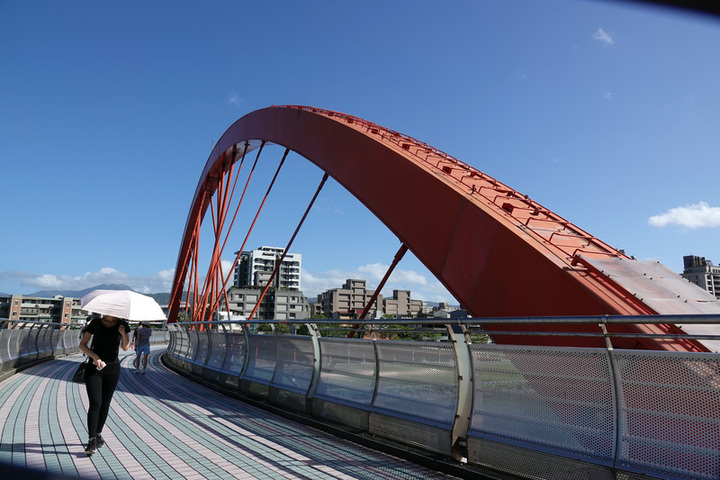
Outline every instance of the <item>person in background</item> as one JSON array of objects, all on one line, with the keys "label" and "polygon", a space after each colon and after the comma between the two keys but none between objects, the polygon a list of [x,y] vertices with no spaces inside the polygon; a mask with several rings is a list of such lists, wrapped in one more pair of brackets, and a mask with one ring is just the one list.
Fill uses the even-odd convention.
[{"label": "person in background", "polygon": [[[95,453],[96,449],[102,447],[105,443],[101,434],[109,412],[111,402],[120,377],[120,368],[119,349],[128,350],[130,345],[129,335],[129,326],[126,320],[107,315],[89,321],[79,345],[80,350],[93,360],[86,369],[85,378],[86,389],[89,403],[87,415],[87,425],[89,438],[85,453],[90,456]],[[92,348],[88,345],[92,338]]]},{"label": "person in background", "polygon": [[142,374],[145,374],[148,361],[148,357],[150,348],[150,339],[152,331],[147,323],[141,323],[136,329],[133,336],[133,340],[135,344],[136,356],[134,363],[135,369],[134,373],[140,373],[140,367],[141,355],[142,357]]}]

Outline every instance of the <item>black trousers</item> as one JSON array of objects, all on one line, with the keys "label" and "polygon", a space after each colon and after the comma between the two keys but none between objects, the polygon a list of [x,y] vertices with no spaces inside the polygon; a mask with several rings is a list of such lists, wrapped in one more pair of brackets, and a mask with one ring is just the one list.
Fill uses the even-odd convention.
[{"label": "black trousers", "polygon": [[85,379],[86,388],[89,404],[87,415],[87,424],[89,437],[93,437],[101,433],[108,415],[113,395],[119,381],[120,375],[120,366],[118,362],[117,364],[109,364],[101,371],[97,371],[93,365],[91,365]]}]

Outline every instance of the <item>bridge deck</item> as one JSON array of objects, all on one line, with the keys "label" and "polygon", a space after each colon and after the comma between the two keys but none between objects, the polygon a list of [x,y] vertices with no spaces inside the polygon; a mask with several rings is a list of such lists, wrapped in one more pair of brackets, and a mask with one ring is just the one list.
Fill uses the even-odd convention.
[{"label": "bridge deck", "polygon": [[135,354],[125,356],[122,361],[124,368],[103,435],[107,444],[91,457],[85,456],[87,398],[84,386],[68,381],[83,356],[77,355],[43,363],[23,371],[0,383],[0,463],[71,477],[112,479],[219,479],[223,478],[298,479],[416,479],[453,477],[291,421],[191,382],[164,367],[159,360],[164,347],[153,347],[146,376],[132,373],[131,364]]}]

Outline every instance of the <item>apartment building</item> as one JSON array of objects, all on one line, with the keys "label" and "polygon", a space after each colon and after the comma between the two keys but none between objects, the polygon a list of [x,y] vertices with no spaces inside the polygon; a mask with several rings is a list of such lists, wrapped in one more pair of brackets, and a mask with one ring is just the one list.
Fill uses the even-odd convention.
[{"label": "apartment building", "polygon": [[[228,291],[228,301],[231,316],[248,318],[255,309],[254,319],[296,320],[309,318],[310,314],[308,302],[301,290],[301,276],[302,254],[286,253],[284,248],[268,246],[262,246],[253,250],[240,252],[238,263],[234,271],[233,286]],[[270,285],[258,309],[256,306],[264,288]],[[220,312],[227,312],[223,297]],[[271,276],[277,265],[279,265],[277,273],[270,283]]]},{"label": "apartment building", "polygon": [[383,304],[385,315],[391,315],[395,317],[415,317],[423,311],[423,305],[421,300],[415,300],[411,299],[411,290],[393,290],[393,298],[385,298]]},{"label": "apartment building", "polygon": [[[270,287],[256,311],[252,319],[265,320],[298,320],[310,318],[308,302],[301,291],[295,290],[278,289]],[[255,288],[249,288],[231,287],[227,292],[230,318],[242,317],[248,319],[257,305],[263,289]],[[219,311],[224,312],[228,311],[225,305],[225,299],[222,298]]]},{"label": "apartment building", "polygon": [[[347,279],[341,288],[336,288],[327,290],[319,294],[317,300],[317,306],[314,311],[321,315],[331,318],[357,318],[362,312],[374,294],[374,290],[367,290],[365,280],[357,279]],[[383,295],[379,295],[366,318],[376,318],[379,316],[377,306],[382,306]]]},{"label": "apartment building", "polygon": [[41,297],[17,295],[0,296],[0,319],[8,319],[18,321],[29,321],[48,322],[66,324],[75,324],[84,323],[86,317],[81,313],[80,300],[76,298],[60,296],[49,297]]},{"label": "apartment building", "polygon": [[[347,279],[341,288],[330,289],[318,295],[317,303],[312,306],[313,314],[317,314],[332,318],[358,318],[376,291],[366,289],[366,281],[361,279]],[[415,317],[424,312],[423,301],[411,299],[411,290],[393,290],[393,298],[385,298],[380,293],[366,317],[367,318],[379,318],[384,315],[389,315],[395,317]]]},{"label": "apartment building", "polygon": [[720,300],[720,266],[715,266],[710,260],[706,260],[704,257],[694,256],[683,256],[684,266],[682,277],[683,277],[707,291],[713,295]]},{"label": "apartment building", "polygon": [[280,262],[279,270],[273,280],[272,286],[278,289],[301,290],[301,273],[302,255],[295,253],[286,253],[283,259],[284,248],[264,246],[257,249],[242,252],[234,271],[234,286],[242,288],[261,288],[267,285],[276,266]]}]

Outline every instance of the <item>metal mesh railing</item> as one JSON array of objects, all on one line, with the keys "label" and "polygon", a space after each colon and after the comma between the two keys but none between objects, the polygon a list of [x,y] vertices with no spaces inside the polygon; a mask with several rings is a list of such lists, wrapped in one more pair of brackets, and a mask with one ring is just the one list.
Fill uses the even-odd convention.
[{"label": "metal mesh railing", "polygon": [[[4,377],[13,374],[16,370],[40,361],[51,359],[58,356],[79,353],[79,345],[81,337],[81,325],[73,324],[63,324],[48,322],[0,320],[0,375]],[[150,338],[151,343],[166,343],[169,339],[167,332],[154,330]]]},{"label": "metal mesh railing", "polygon": [[[710,480],[720,478],[720,358],[718,354],[612,349],[612,338],[628,334],[612,334],[599,327],[596,335],[609,345],[605,348],[581,348],[477,343],[486,339],[482,326],[484,321],[504,322],[500,319],[468,319],[447,324],[440,321],[367,321],[349,324],[289,322],[293,332],[274,321],[266,333],[255,333],[258,323],[190,323],[177,326],[173,334],[179,339],[208,339],[210,345],[188,345],[186,358],[179,358],[180,347],[170,351],[174,364],[193,363],[185,370],[202,371],[205,380],[214,381],[216,369],[227,372],[224,384],[292,410],[346,424],[376,436],[458,458],[466,458],[468,463],[527,478],[567,479],[586,478],[653,478]],[[525,319],[526,324],[559,323],[594,323],[601,326],[615,321],[608,317],[585,318]],[[684,316],[682,321],[720,323],[720,318]],[[576,335],[572,332],[540,332],[536,335]],[[665,317],[653,320],[667,325],[678,320]],[[524,319],[506,319],[515,327]],[[594,335],[585,328],[577,336]],[[624,324],[633,320],[623,317],[616,321]],[[517,331],[506,331],[506,339]]]}]

